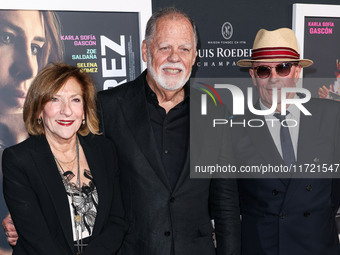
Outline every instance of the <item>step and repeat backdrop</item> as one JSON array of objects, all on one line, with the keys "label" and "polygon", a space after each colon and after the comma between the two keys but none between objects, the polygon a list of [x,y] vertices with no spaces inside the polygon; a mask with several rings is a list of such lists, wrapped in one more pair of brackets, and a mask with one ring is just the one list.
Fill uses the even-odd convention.
[{"label": "step and repeat backdrop", "polygon": [[[313,78],[312,87],[312,96],[340,99],[340,86],[337,81],[340,76],[340,48],[338,44],[340,37],[340,15],[326,15],[334,7],[330,6],[323,7],[327,10],[318,15],[315,11],[321,8],[304,5],[295,6],[293,1],[275,2],[267,0],[258,2],[248,1],[227,2],[218,0],[206,1],[202,0],[194,1],[146,0],[113,1],[109,3],[103,0],[98,0],[95,4],[88,0],[67,2],[63,0],[56,2],[32,1],[22,3],[18,0],[0,4],[0,60],[2,64],[0,68],[0,151],[27,138],[22,119],[22,105],[30,83],[38,71],[50,62],[63,61],[82,68],[87,72],[91,73],[99,90],[107,89],[135,79],[146,67],[142,61],[140,48],[144,35],[146,23],[153,10],[169,6],[174,6],[187,12],[196,22],[199,34],[199,44],[197,60],[193,68],[193,78],[249,78],[248,69],[238,68],[236,62],[241,59],[251,57],[251,49],[256,32],[261,28],[272,30],[282,27],[293,28],[296,32],[303,57],[315,60],[315,65],[303,73],[304,79]],[[19,77],[12,71],[29,58],[28,54],[34,55],[33,62],[24,66],[33,74]],[[11,254],[4,232],[0,230],[0,254]],[[2,195],[2,183],[1,185],[0,208],[0,221],[8,214]],[[43,45],[36,42],[36,36],[42,36],[46,39]],[[29,53],[23,49],[25,42],[29,42],[31,50]],[[244,90],[253,84],[236,84]],[[307,4],[315,4],[319,2],[311,1],[298,1]],[[327,4],[337,4],[337,0],[327,1]],[[43,35],[38,34],[40,24]]]}]

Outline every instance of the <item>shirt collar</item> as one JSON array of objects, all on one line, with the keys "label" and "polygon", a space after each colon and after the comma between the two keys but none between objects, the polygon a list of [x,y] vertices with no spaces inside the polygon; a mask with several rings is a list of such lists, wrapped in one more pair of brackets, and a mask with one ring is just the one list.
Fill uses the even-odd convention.
[{"label": "shirt collar", "polygon": [[[288,110],[289,114],[286,115],[294,118],[294,119],[298,119],[300,115],[300,111],[296,105],[294,104],[290,104],[288,108],[287,107],[287,112]],[[261,97],[259,100],[261,110],[268,110],[269,108],[265,106],[262,102]],[[296,94],[294,97],[294,99],[298,99],[299,98]],[[269,116],[273,116],[275,112],[274,113],[267,115]]]}]

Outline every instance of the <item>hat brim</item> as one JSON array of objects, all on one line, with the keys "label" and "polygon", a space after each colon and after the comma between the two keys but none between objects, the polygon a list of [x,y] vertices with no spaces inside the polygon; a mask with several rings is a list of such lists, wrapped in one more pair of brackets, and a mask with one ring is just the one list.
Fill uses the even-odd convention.
[{"label": "hat brim", "polygon": [[297,62],[303,67],[308,67],[312,65],[313,63],[313,61],[308,59],[303,59],[295,60],[284,58],[281,58],[277,59],[265,59],[259,60],[243,59],[238,61],[237,64],[238,66],[243,67],[251,67],[252,65],[252,63],[265,62]]}]

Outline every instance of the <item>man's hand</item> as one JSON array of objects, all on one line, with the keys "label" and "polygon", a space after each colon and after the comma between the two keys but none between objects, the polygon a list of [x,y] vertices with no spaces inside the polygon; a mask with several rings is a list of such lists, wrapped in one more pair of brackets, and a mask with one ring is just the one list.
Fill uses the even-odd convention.
[{"label": "man's hand", "polygon": [[17,242],[18,236],[10,214],[8,214],[6,218],[2,221],[2,225],[6,234],[8,243],[12,246],[15,246]]},{"label": "man's hand", "polygon": [[319,87],[318,94],[320,98],[327,98],[329,97],[329,93],[330,91],[334,92],[334,90],[333,85],[330,85],[329,90],[325,85],[323,86],[320,88]]}]

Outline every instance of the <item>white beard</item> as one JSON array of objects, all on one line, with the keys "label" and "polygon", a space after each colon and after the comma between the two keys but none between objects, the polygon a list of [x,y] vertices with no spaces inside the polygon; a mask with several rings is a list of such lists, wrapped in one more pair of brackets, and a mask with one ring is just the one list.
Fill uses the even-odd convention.
[{"label": "white beard", "polygon": [[185,78],[184,75],[186,71],[185,67],[180,63],[168,63],[161,65],[159,69],[161,70],[165,68],[174,68],[181,69],[182,74],[180,78],[175,80],[176,79],[172,79],[169,77],[165,77],[160,74],[161,75],[158,75],[152,66],[152,58],[148,52],[147,61],[147,67],[148,71],[153,79],[155,80],[155,82],[163,88],[167,90],[174,91],[184,86],[190,77],[191,73],[191,70]]}]

